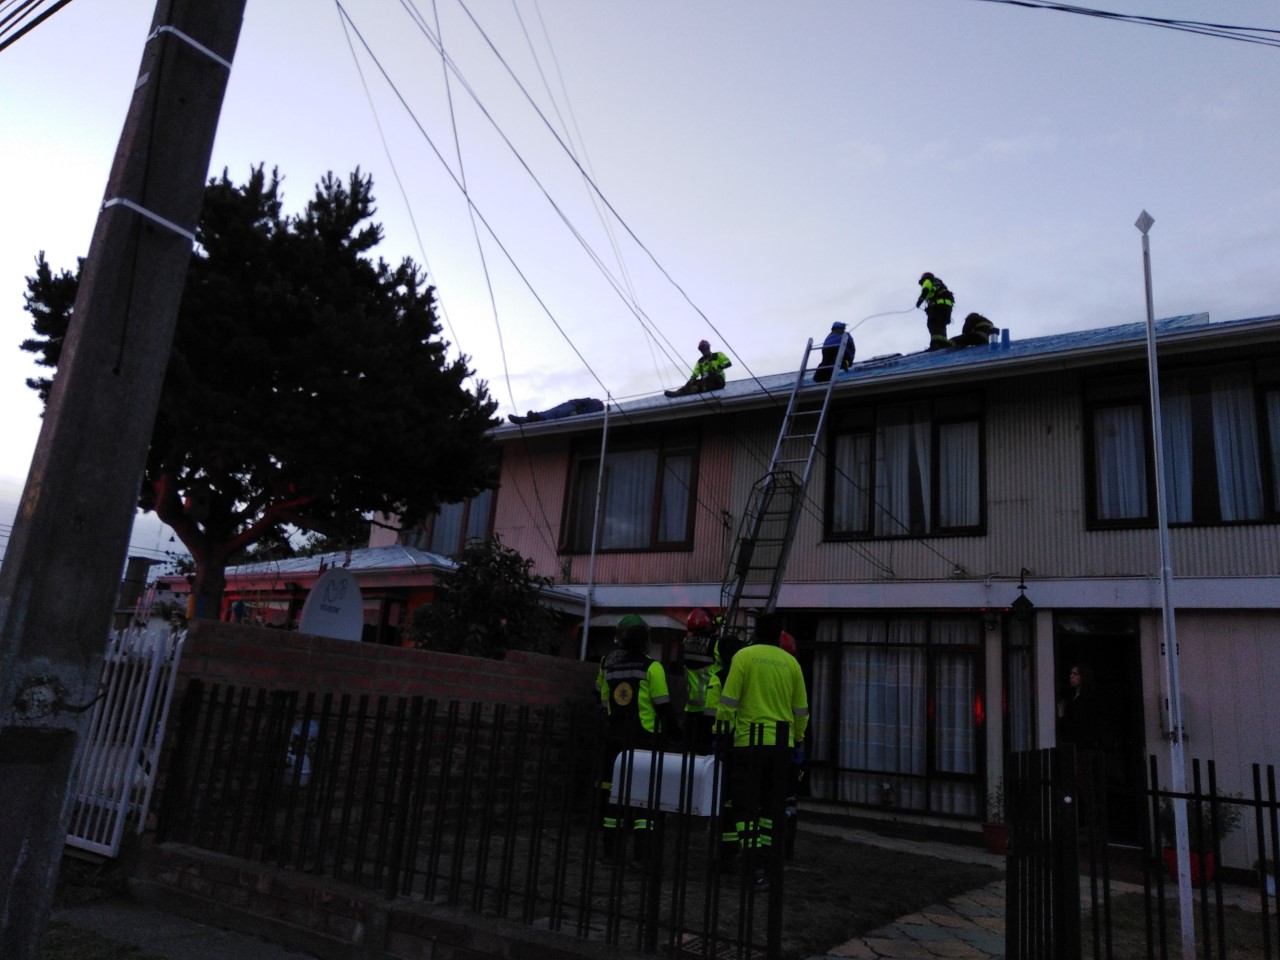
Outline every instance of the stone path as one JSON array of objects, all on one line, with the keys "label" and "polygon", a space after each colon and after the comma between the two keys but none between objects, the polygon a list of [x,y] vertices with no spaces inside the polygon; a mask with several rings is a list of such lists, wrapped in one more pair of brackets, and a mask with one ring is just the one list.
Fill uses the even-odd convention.
[{"label": "stone path", "polygon": [[854,958],[858,960],[921,960],[925,958],[969,958],[973,960],[1002,960],[1005,956],[1005,880],[998,880],[984,887],[950,899],[945,904],[930,906],[828,951],[824,958]]}]

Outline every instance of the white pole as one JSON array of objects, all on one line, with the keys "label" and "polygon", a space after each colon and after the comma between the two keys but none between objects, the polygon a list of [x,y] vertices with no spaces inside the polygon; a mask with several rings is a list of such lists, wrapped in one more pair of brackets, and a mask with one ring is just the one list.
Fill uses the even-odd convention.
[{"label": "white pole", "polygon": [[[1185,769],[1182,706],[1175,614],[1172,596],[1172,573],[1166,507],[1162,426],[1148,231],[1155,221],[1144,209],[1135,224],[1142,234],[1147,321],[1148,367],[1154,455],[1157,517],[1161,558],[1161,580],[1164,657],[1167,700],[1166,704],[1171,768],[1171,790],[1176,793],[1185,793]],[[1192,960],[1196,955],[1186,800],[1178,798],[1173,803],[1183,959]]]},{"label": "white pole", "polygon": [[607,394],[605,404],[599,467],[598,473],[589,560],[587,594],[580,652],[580,659],[585,661],[588,647],[589,626],[592,615],[596,553],[599,530],[604,477],[611,396]]}]

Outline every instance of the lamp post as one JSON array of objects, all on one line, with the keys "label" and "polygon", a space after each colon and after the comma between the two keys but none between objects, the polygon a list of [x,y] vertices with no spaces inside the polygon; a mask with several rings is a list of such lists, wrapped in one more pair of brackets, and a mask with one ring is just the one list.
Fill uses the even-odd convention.
[{"label": "lamp post", "polygon": [[[1142,235],[1147,327],[1148,367],[1152,428],[1157,520],[1160,546],[1163,636],[1172,790],[1176,793],[1185,793],[1185,769],[1181,691],[1175,617],[1172,596],[1172,573],[1166,508],[1162,426],[1150,259],[1149,231],[1155,220],[1144,209],[1135,224]],[[1195,956],[1195,937],[1190,872],[1186,799],[1176,798],[1173,803],[1183,957],[1187,960]]]}]

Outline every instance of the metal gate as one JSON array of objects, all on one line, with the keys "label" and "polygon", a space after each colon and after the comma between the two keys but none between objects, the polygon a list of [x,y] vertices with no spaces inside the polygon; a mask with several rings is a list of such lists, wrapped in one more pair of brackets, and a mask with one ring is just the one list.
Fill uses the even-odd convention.
[{"label": "metal gate", "polygon": [[73,775],[76,786],[67,838],[68,845],[109,857],[116,857],[127,821],[143,828],[152,793],[155,772],[186,633],[136,628],[113,634],[108,644],[99,693],[76,762]]},{"label": "metal gate", "polygon": [[1055,748],[1011,754],[1006,761],[1006,814],[1008,822],[1006,948],[1008,960],[1074,960],[1080,956],[1080,893],[1076,808],[1078,804],[1075,750]]}]

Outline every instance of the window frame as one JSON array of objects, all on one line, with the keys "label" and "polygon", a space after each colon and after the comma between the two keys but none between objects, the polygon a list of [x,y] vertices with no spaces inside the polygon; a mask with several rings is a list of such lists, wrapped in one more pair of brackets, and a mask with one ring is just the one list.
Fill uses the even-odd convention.
[{"label": "window frame", "polygon": [[[698,433],[690,431],[677,431],[670,433],[647,433],[619,437],[611,441],[605,453],[605,458],[639,452],[654,452],[658,458],[654,470],[648,543],[644,546],[596,547],[596,554],[615,554],[693,551],[696,535],[695,518],[700,467],[701,439]],[[589,487],[593,506],[601,456],[599,444],[580,441],[572,449],[568,462],[558,550],[560,554],[573,555],[591,553],[591,523],[579,517],[575,507],[581,500],[584,484]],[[686,455],[689,459],[689,475],[683,525],[685,537],[675,540],[659,540],[663,519],[663,493],[668,461]]]},{"label": "window frame", "polygon": [[[1085,380],[1082,391],[1082,431],[1086,529],[1090,531],[1152,529],[1158,524],[1153,449],[1151,397],[1146,376],[1136,371],[1129,374],[1100,376]],[[1165,388],[1175,381],[1190,381],[1192,424],[1203,421],[1205,403],[1211,404],[1213,378],[1234,370],[1250,378],[1256,450],[1259,463],[1261,511],[1258,517],[1235,520],[1222,519],[1219,509],[1216,517],[1208,517],[1205,506],[1221,479],[1215,472],[1211,491],[1193,481],[1190,520],[1168,519],[1170,529],[1255,526],[1280,522],[1280,491],[1277,487],[1276,458],[1280,453],[1274,446],[1267,404],[1268,393],[1280,394],[1280,361],[1270,358],[1251,361],[1225,360],[1191,365],[1172,365],[1162,372],[1161,412],[1167,417]],[[1143,424],[1143,458],[1147,487],[1146,515],[1140,518],[1100,519],[1096,447],[1098,411],[1122,406],[1139,406]],[[1196,452],[1206,441],[1202,432],[1192,429],[1192,470],[1205,470],[1209,458],[1196,456]],[[1170,438],[1164,437],[1166,448]]]},{"label": "window frame", "polygon": [[[886,398],[859,409],[846,408],[834,415],[827,442],[823,528],[824,541],[899,540],[926,537],[985,536],[987,526],[987,429],[985,396],[975,391],[956,394]],[[930,529],[922,529],[909,519],[901,533],[876,533],[878,438],[884,410],[914,404],[929,404],[929,487],[923,494],[929,498]],[[969,423],[977,424],[976,471],[977,499],[977,522],[972,525],[940,527],[943,480],[939,467],[943,428]],[[862,529],[835,529],[837,488],[837,449],[843,437],[855,443],[859,437],[867,439],[869,458]]]},{"label": "window frame", "polygon": [[[480,492],[464,500],[442,505],[411,530],[401,535],[400,544],[451,558],[459,556],[469,541],[477,539],[486,540],[492,538],[499,488],[495,487]],[[458,542],[452,550],[445,552],[432,549],[436,523],[443,508],[461,506],[462,514],[459,524]],[[477,536],[467,536],[471,525],[471,512],[477,500],[489,495],[487,515],[484,519],[484,533]]]}]

